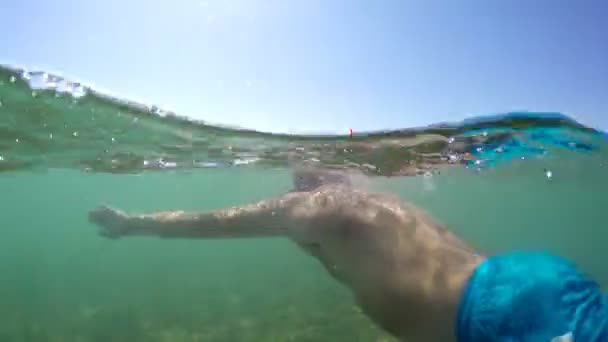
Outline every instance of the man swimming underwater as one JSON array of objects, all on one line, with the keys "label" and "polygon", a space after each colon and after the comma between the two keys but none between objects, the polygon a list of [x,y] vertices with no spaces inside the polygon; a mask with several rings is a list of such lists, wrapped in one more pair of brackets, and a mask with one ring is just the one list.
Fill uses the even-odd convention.
[{"label": "man swimming underwater", "polygon": [[100,234],[109,238],[150,235],[166,238],[223,238],[287,236],[320,261],[331,275],[352,290],[357,302],[370,318],[387,331],[404,341],[447,342],[553,342],[560,341],[595,342],[608,341],[608,297],[602,293],[596,283],[579,272],[567,261],[547,254],[519,252],[487,257],[479,256],[473,249],[420,209],[388,195],[369,192],[356,188],[347,172],[299,168],[294,171],[295,190],[280,197],[248,205],[209,212],[191,213],[176,211],[145,214],[128,214],[104,206],[91,212],[88,218],[101,227]]}]

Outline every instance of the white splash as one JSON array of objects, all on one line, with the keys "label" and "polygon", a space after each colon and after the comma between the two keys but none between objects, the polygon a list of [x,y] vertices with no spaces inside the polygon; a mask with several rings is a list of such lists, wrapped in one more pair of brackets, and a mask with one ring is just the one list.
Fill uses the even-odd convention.
[{"label": "white splash", "polygon": [[561,336],[554,337],[550,342],[574,342],[574,340],[572,332],[570,332],[566,334]]}]

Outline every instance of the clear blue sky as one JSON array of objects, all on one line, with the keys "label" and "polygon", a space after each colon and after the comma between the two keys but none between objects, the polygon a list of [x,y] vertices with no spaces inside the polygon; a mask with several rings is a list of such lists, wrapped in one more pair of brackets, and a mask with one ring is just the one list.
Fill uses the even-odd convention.
[{"label": "clear blue sky", "polygon": [[209,121],[269,131],[314,131],[319,132],[400,128],[462,119],[467,116],[518,110],[563,112],[597,128],[608,129],[608,1],[562,0],[444,1],[214,0],[141,0],[71,1],[19,0],[0,2],[2,40],[0,62],[39,67],[76,77],[118,95],[166,106],[178,113]]}]

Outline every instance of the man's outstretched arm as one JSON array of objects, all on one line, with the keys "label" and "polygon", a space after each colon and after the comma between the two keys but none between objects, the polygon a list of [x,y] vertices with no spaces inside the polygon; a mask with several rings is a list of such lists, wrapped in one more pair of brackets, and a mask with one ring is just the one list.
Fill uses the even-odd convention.
[{"label": "man's outstretched arm", "polygon": [[200,212],[169,211],[141,214],[130,214],[108,207],[101,207],[89,212],[89,221],[101,227],[100,234],[109,238],[118,238],[126,236],[148,235],[166,238],[228,238],[251,237],[287,236],[286,218],[295,204],[306,194],[303,193],[290,193],[276,199],[266,200],[253,204],[206,212]]}]

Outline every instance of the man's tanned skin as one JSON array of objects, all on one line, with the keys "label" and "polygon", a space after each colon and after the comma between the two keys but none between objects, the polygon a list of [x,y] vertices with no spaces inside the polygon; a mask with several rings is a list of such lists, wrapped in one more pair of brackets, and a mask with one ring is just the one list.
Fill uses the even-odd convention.
[{"label": "man's tanned skin", "polygon": [[134,236],[156,236],[164,238],[234,238],[280,236],[287,237],[320,261],[333,277],[352,290],[357,302],[368,316],[384,329],[402,340],[413,341],[456,341],[455,326],[458,305],[466,282],[483,257],[477,255],[473,249],[420,209],[389,195],[370,192],[355,188],[347,172],[298,167],[294,172],[294,190],[282,196],[247,205],[202,213],[177,211],[160,212],[144,214],[129,214],[107,207],[102,207],[91,212],[89,216],[90,220],[101,227],[100,234],[113,239]]}]

